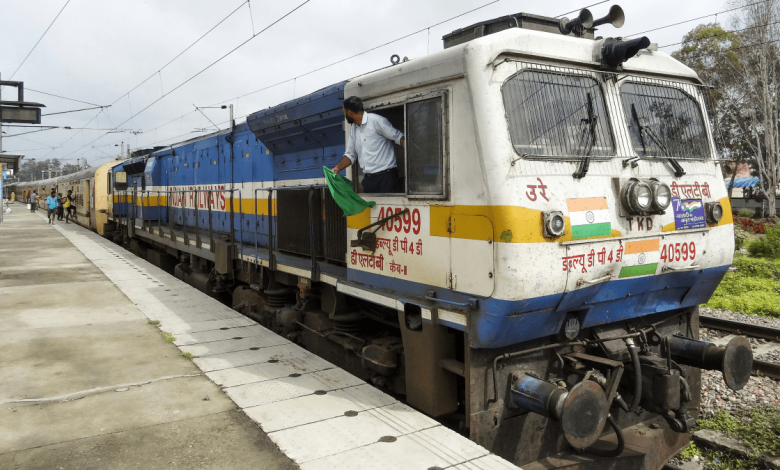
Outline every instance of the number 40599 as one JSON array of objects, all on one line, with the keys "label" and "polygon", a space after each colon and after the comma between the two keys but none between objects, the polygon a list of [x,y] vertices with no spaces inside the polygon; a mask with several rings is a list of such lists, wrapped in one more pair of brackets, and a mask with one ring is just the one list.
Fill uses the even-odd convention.
[{"label": "number 40599", "polygon": [[694,260],[696,255],[696,247],[694,242],[689,242],[687,243],[684,242],[680,243],[671,243],[663,245],[660,257],[663,260],[668,262]]}]

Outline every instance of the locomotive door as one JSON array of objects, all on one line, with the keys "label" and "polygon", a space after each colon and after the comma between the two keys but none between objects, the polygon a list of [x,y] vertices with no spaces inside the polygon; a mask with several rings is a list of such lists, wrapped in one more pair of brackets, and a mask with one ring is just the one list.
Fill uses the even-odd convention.
[{"label": "locomotive door", "polygon": [[450,216],[449,230],[450,234],[451,266],[451,288],[456,291],[488,297],[494,292],[494,260],[493,225],[488,217],[477,215],[454,214]]},{"label": "locomotive door", "polygon": [[128,222],[127,226],[128,230],[128,237],[132,238],[134,237],[135,223],[135,209],[137,193],[137,181],[134,181],[133,186],[131,197],[130,206],[128,213]]},{"label": "locomotive door", "polygon": [[84,191],[85,199],[84,203],[86,210],[87,218],[86,222],[89,229],[91,229],[95,226],[94,221],[94,209],[93,196],[91,191],[91,187],[90,180],[86,179],[84,183]]}]

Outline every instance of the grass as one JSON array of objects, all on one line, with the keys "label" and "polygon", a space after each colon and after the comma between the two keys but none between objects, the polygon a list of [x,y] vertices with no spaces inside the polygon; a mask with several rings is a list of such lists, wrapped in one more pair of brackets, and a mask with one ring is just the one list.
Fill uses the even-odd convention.
[{"label": "grass", "polygon": [[690,460],[697,456],[702,457],[702,451],[697,447],[693,441],[690,441],[688,447],[687,447],[679,453],[677,457],[683,460]]},{"label": "grass", "polygon": [[182,352],[181,355],[188,359],[193,359],[194,357],[191,353],[187,352]]},{"label": "grass", "polygon": [[160,331],[161,335],[165,338],[165,342],[167,343],[171,343],[175,341],[177,339],[174,337],[169,333],[164,331]]},{"label": "grass", "polygon": [[739,470],[756,468],[758,464],[757,459],[766,454],[780,455],[780,439],[776,438],[780,430],[780,406],[764,406],[752,410],[744,419],[736,418],[723,411],[709,418],[698,421],[696,431],[706,429],[724,432],[730,437],[739,439],[752,449],[753,455],[749,460],[744,460],[738,457],[721,452],[703,452],[692,443],[677,456],[687,461],[696,455],[703,456],[707,463],[707,468],[722,470]]},{"label": "grass", "polygon": [[160,324],[160,322],[156,320],[150,320],[148,323],[151,325],[155,326],[159,326]]},{"label": "grass", "polygon": [[736,244],[738,248],[745,244],[750,255],[736,254],[733,265],[738,271],[727,273],[709,301],[704,305],[711,308],[724,309],[749,314],[780,318],[780,228],[767,226],[765,235],[756,236],[752,237],[739,229],[735,229]]},{"label": "grass", "polygon": [[750,218],[754,216],[755,215],[754,211],[747,209],[743,209],[739,211],[737,215],[739,217],[745,217]]}]

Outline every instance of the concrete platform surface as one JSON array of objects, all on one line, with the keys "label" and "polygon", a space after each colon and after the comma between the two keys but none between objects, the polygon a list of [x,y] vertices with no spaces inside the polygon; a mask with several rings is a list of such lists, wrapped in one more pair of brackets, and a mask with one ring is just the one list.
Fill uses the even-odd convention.
[{"label": "concrete platform surface", "polygon": [[[13,379],[0,385],[0,468],[287,468],[357,470],[518,469],[473,442],[271,331],[107,240],[76,225],[47,226],[43,217],[15,210],[0,230],[0,374]],[[166,342],[157,330],[168,333],[170,342]]]},{"label": "concrete platform surface", "polygon": [[[0,469],[293,469],[299,467],[280,451],[277,445],[207,377],[175,345],[168,343],[140,309],[62,233],[91,233],[75,225],[48,225],[41,213],[32,214],[16,203],[0,227],[0,378]],[[125,264],[123,270],[137,272]]]}]

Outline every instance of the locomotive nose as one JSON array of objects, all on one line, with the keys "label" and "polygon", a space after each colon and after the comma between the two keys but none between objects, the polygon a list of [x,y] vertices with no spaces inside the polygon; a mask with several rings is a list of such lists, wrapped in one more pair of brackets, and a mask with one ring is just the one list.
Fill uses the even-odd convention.
[{"label": "locomotive nose", "polygon": [[670,343],[673,360],[679,363],[703,369],[721,371],[725,382],[730,389],[737,391],[742,389],[748,381],[752,370],[753,358],[752,350],[749,343],[745,337],[741,336],[733,338],[724,348],[711,343],[681,337],[673,336]]}]

